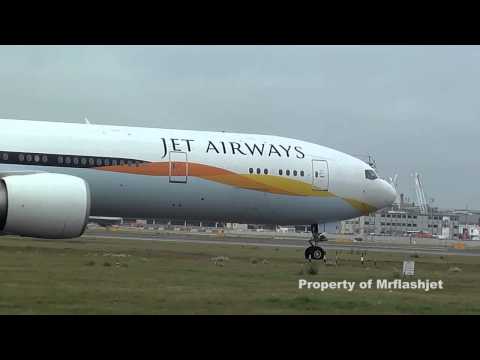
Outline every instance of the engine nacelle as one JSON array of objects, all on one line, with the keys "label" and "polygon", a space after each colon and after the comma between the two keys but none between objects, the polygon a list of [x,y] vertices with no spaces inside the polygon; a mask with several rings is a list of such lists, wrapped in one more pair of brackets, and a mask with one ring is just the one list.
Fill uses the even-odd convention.
[{"label": "engine nacelle", "polygon": [[11,234],[34,237],[47,238],[73,238],[82,235],[87,225],[90,212],[90,191],[87,183],[81,178],[69,175],[48,173],[40,173],[25,175],[10,175],[0,179],[0,231]]}]

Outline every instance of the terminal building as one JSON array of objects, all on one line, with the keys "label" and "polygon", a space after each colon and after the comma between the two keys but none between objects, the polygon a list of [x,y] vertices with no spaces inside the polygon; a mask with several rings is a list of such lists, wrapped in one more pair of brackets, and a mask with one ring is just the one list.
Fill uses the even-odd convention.
[{"label": "terminal building", "polygon": [[371,214],[341,222],[340,233],[347,234],[408,236],[414,234],[421,234],[425,237],[435,237],[447,239],[471,239],[480,228],[480,212],[464,210],[440,210],[436,208],[429,208],[427,213],[422,213],[419,208],[412,206],[411,207],[399,208],[397,207],[387,208]]},{"label": "terminal building", "polygon": [[398,174],[389,180],[399,194],[395,202],[392,206],[370,214],[341,222],[340,233],[360,235],[380,235],[401,236],[432,237],[443,239],[474,240],[480,240],[480,211],[464,210],[443,210],[432,206],[433,199],[428,203],[420,173],[414,174],[417,203],[406,200],[404,194],[398,191]]}]

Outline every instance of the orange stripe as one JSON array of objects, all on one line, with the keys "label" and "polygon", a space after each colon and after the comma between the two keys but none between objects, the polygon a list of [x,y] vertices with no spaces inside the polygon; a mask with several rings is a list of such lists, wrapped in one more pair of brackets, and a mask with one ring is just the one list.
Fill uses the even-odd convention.
[{"label": "orange stripe", "polygon": [[125,173],[141,175],[158,176],[169,176],[169,162],[163,162],[161,163],[145,163],[138,166],[118,165],[112,166],[108,166],[96,167],[96,169],[106,171]]}]

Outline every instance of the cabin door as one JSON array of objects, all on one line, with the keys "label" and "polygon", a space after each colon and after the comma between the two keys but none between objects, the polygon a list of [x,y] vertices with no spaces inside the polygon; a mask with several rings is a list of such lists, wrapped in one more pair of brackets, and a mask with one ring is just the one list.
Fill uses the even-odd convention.
[{"label": "cabin door", "polygon": [[326,160],[312,160],[312,186],[313,190],[324,191],[328,191],[329,181],[329,177],[328,164]]},{"label": "cabin door", "polygon": [[188,169],[187,154],[184,152],[174,151],[169,152],[169,181],[172,183],[187,183],[188,175]]}]

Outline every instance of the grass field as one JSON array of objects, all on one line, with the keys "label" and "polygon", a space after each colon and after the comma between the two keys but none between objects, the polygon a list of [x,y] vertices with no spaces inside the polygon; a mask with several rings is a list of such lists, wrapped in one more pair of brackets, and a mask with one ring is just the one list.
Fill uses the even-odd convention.
[{"label": "grass field", "polygon": [[[360,281],[380,278],[397,279],[405,257],[399,254],[369,253],[367,264],[361,265],[359,253],[344,251],[338,253],[338,266],[316,263],[318,274],[309,275],[309,267],[303,260],[303,249],[226,245],[187,244],[183,243],[85,238],[73,241],[52,241],[0,236],[0,314],[480,314],[480,257],[440,256],[415,256],[417,277],[422,279],[443,280],[445,289],[426,292],[422,290],[356,290],[349,292],[342,290],[298,290],[298,279],[313,281]],[[336,255],[332,251],[328,256],[332,258]]]}]

